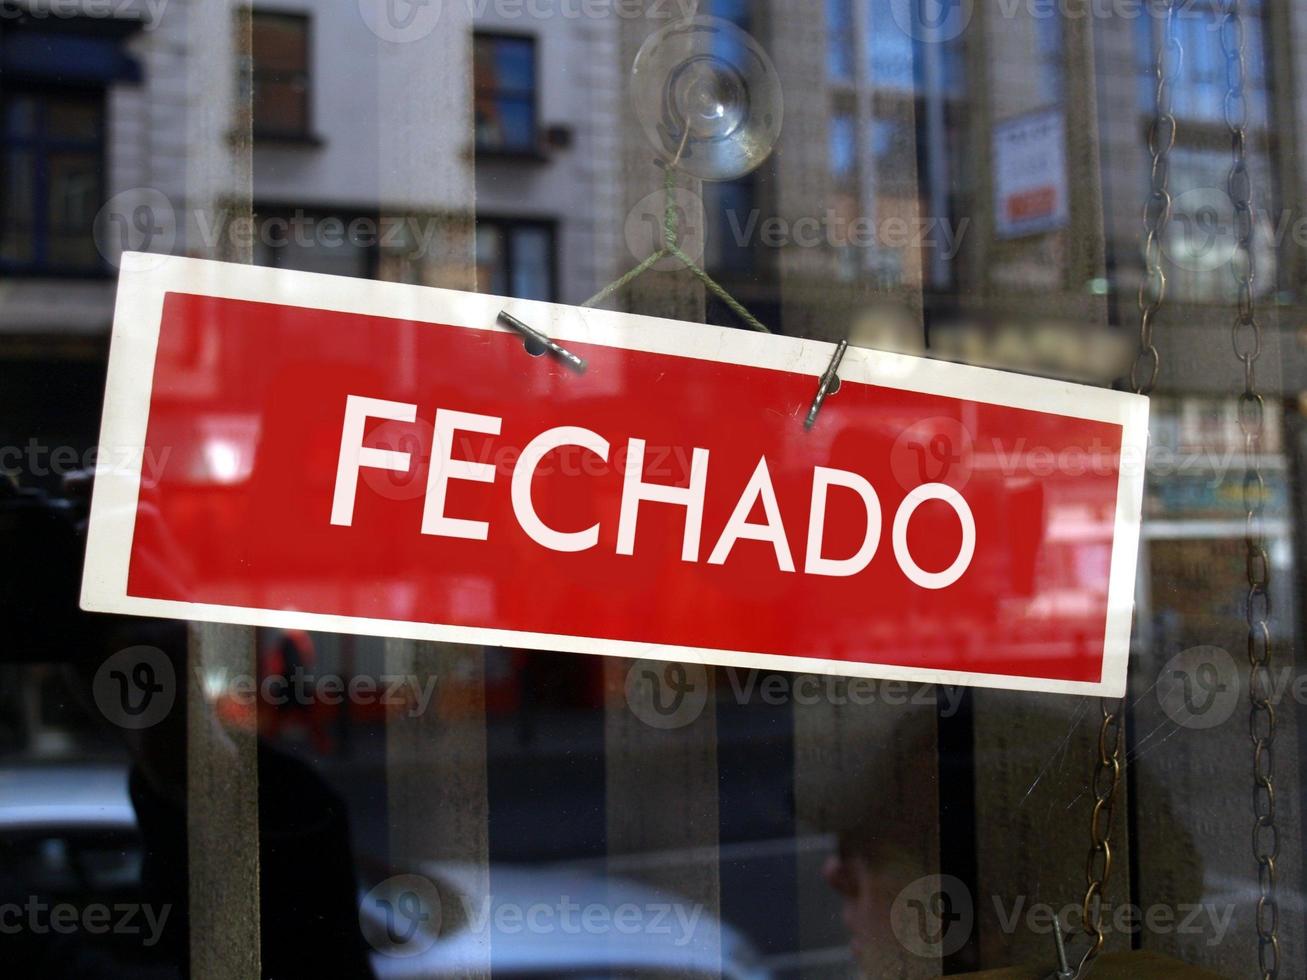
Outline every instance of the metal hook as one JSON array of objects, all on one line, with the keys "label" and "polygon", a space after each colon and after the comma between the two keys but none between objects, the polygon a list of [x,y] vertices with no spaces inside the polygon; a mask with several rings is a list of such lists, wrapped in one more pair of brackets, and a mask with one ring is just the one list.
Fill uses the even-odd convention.
[{"label": "metal hook", "polygon": [[533,340],[564,361],[580,374],[586,370],[587,364],[583,358],[569,351],[539,331],[526,324],[502,309],[498,316],[500,320],[517,331],[529,340]]},{"label": "metal hook", "polygon": [[848,347],[848,340],[841,340],[834,353],[831,361],[821,379],[819,387],[805,422],[805,430],[811,430],[826,399],[831,392],[832,386],[838,382],[838,371]]},{"label": "metal hook", "polygon": [[1090,950],[1081,961],[1077,968],[1072,968],[1069,963],[1066,945],[1066,940],[1060,924],[1055,924],[1053,934],[1058,962],[1056,970],[1045,979],[1048,980],[1081,980],[1088,975],[1087,967],[1090,961]]}]

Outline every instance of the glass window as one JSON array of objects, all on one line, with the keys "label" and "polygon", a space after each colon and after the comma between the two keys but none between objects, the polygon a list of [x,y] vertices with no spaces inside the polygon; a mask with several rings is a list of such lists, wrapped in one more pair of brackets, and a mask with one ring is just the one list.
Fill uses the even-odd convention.
[{"label": "glass window", "polygon": [[856,0],[826,0],[827,71],[831,80],[849,82],[853,81],[855,56],[853,13],[853,4]]},{"label": "glass window", "polygon": [[309,20],[308,16],[257,11],[252,14],[253,81],[253,127],[256,138],[305,138],[311,135],[312,124],[310,108],[311,76],[310,71]]},{"label": "glass window", "polygon": [[0,200],[0,268],[14,273],[33,274],[95,273],[102,265],[94,239],[86,233],[104,200],[102,127],[105,119],[102,93],[29,92],[12,90],[1,93],[3,129],[0,133],[0,184],[5,192]]},{"label": "glass window", "polygon": [[374,215],[348,211],[337,213],[316,210],[277,208],[258,208],[256,212],[254,263],[273,267],[353,277],[368,277],[375,268],[381,243],[404,225],[403,218],[380,219]]},{"label": "glass window", "polygon": [[[1077,963],[1089,945],[1080,918],[1095,799],[1115,787],[1100,977],[1219,976],[1307,977],[1307,21],[1307,4],[1242,0],[1250,122],[1242,141],[1227,131],[1229,0],[276,0],[135,3],[139,18],[94,16],[119,2],[0,3],[0,962],[5,976],[46,980],[510,977],[525,980],[807,980],[1052,975],[1058,924]],[[1176,140],[1159,163],[1173,207],[1148,240],[1153,58],[1174,5]],[[130,600],[162,595],[147,617],[84,613],[82,583]],[[1254,201],[1247,257],[1229,178],[1241,145]],[[1093,689],[1106,668],[1126,674],[1116,739]],[[1140,283],[1148,272],[1167,281],[1156,316],[1140,321]],[[676,157],[662,137],[694,130],[693,149]],[[503,312],[558,344],[526,344]],[[1059,689],[1033,691],[1021,674],[1038,667]],[[117,243],[158,252],[119,262]],[[232,128],[251,117],[261,143]]]},{"label": "glass window", "polygon": [[479,150],[493,152],[534,153],[538,148],[536,109],[536,44],[533,38],[485,34],[477,34],[474,46],[476,145]]},{"label": "glass window", "polygon": [[480,291],[526,299],[553,300],[556,295],[555,269],[556,259],[553,226],[541,222],[479,218],[476,236],[477,287]]}]

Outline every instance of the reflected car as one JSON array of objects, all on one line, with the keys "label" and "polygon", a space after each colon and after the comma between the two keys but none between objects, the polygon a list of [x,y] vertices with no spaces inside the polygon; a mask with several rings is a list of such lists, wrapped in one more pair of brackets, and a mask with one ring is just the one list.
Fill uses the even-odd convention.
[{"label": "reflected car", "polygon": [[[489,936],[491,972],[496,976],[589,978],[724,977],[736,980],[762,980],[771,976],[744,935],[717,920],[699,904],[639,882],[558,866],[490,866],[488,892],[483,873],[473,865],[431,862],[409,872],[374,874],[360,887],[359,923],[371,947],[371,966],[379,980],[465,976],[472,965],[484,966]],[[125,767],[113,764],[0,768],[0,852],[6,855],[4,873],[11,885],[61,901],[105,902],[131,895],[140,887],[141,843]],[[434,896],[416,913],[404,882],[426,884]]]}]

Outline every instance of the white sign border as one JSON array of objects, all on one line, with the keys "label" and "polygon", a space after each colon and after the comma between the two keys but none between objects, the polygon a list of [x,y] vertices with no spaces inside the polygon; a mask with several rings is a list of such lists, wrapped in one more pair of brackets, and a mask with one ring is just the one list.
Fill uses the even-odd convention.
[{"label": "white sign border", "polygon": [[93,612],[559,651],[759,669],[1117,698],[1125,695],[1143,495],[1149,402],[1142,396],[900,354],[849,348],[840,369],[843,380],[1122,425],[1122,458],[1110,570],[1103,674],[1095,683],[843,661],[476,627],[451,626],[141,598],[127,595],[128,569],[134,532],[154,369],[165,293],[176,292],[431,323],[431,310],[440,309],[439,323],[475,329],[508,330],[496,322],[505,307],[557,340],[738,364],[812,376],[814,385],[830,363],[834,344],[628,314],[410,285],[140,253],[124,253],[121,263],[100,440],[101,453],[124,462],[96,472],[81,598],[82,609]]}]

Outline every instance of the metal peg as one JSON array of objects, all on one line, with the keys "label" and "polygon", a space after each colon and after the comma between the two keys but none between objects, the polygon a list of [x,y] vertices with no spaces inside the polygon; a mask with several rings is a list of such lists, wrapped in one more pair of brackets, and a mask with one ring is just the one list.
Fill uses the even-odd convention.
[{"label": "metal peg", "polygon": [[848,340],[841,340],[826,371],[822,376],[818,390],[805,422],[805,430],[811,430],[824,403],[831,391],[832,386],[838,381],[838,371],[848,347]]},{"label": "metal peg", "polygon": [[506,311],[502,311],[498,314],[500,320],[527,338],[540,344],[579,373],[585,372],[587,364],[585,360],[579,356],[569,351],[539,331],[526,324]]},{"label": "metal peg", "polygon": [[1054,972],[1048,975],[1044,980],[1081,980],[1089,974],[1087,968],[1090,959],[1088,952],[1077,968],[1070,967],[1066,945],[1066,938],[1063,933],[1060,923],[1055,923],[1053,933],[1058,965]]}]

